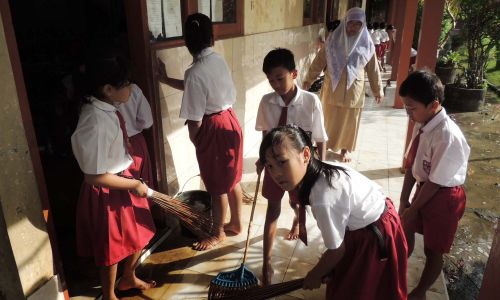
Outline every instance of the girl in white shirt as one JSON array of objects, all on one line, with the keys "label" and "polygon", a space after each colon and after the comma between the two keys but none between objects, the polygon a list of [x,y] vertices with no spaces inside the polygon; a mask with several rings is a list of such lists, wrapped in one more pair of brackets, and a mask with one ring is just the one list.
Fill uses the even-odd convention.
[{"label": "girl in white shirt", "polygon": [[[242,192],[240,185],[242,174],[242,161],[243,139],[240,124],[232,107],[236,99],[236,92],[229,68],[223,57],[213,51],[212,47],[214,43],[212,21],[205,15],[197,13],[187,17],[184,27],[184,37],[186,46],[193,57],[193,63],[184,75],[184,80],[170,78],[166,73],[165,65],[159,60],[159,80],[163,83],[184,91],[180,113],[180,117],[187,120],[190,140],[194,143],[201,176],[207,190],[212,198],[212,212],[214,225],[210,237],[194,244],[193,248],[200,251],[210,249],[221,242],[226,238],[226,233],[233,235],[238,235],[242,231],[241,214]],[[228,203],[231,214],[231,218],[228,224],[224,224]]]},{"label": "girl in white shirt", "polygon": [[135,267],[141,251],[153,236],[155,229],[146,197],[148,186],[137,179],[131,179],[129,168],[132,162],[129,152],[130,148],[123,118],[114,104],[127,102],[130,94],[130,88],[128,66],[123,58],[107,54],[100,54],[91,62],[86,64],[85,74],[87,86],[77,127],[71,138],[73,152],[84,175],[80,196],[77,206],[76,227],[77,250],[80,256],[93,256],[97,266],[101,267],[100,273],[102,285],[103,299],[118,299],[114,290],[117,270],[117,263],[124,260],[124,271],[117,288],[118,292],[132,289],[144,290],[156,286],[154,281],[143,281],[135,276]]},{"label": "girl in white shirt", "polygon": [[328,251],[323,254],[319,261],[306,276],[303,288],[308,289],[319,288],[322,283],[328,279],[326,299],[406,299],[407,283],[407,248],[404,233],[397,214],[391,202],[381,191],[380,187],[359,173],[349,168],[322,162],[312,155],[312,144],[306,132],[294,125],[274,128],[264,138],[260,147],[259,156],[275,182],[284,190],[289,191],[298,188],[301,205],[310,205]]},{"label": "girl in white shirt", "polygon": [[127,134],[134,153],[130,153],[134,161],[129,170],[135,178],[140,178],[150,186],[154,186],[154,181],[150,158],[146,140],[143,134],[143,130],[150,128],[153,124],[153,118],[151,108],[141,89],[135,84],[131,84],[129,100],[125,103],[121,104],[118,108],[125,121]]}]

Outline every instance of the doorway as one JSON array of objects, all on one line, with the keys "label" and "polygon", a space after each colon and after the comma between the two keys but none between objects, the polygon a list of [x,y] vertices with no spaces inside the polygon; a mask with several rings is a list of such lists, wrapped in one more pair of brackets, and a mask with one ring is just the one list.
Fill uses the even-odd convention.
[{"label": "doorway", "polygon": [[77,163],[72,154],[70,137],[76,127],[78,119],[78,102],[75,96],[75,88],[73,83],[80,73],[80,67],[83,62],[86,49],[101,42],[112,43],[128,54],[127,24],[122,0],[60,0],[38,1],[18,1],[10,0],[9,2],[28,99],[52,213],[59,251],[70,296],[86,295],[91,296],[100,294],[98,269],[94,265],[93,259],[85,259],[77,256],[75,241],[75,225],[76,205],[83,176]]}]

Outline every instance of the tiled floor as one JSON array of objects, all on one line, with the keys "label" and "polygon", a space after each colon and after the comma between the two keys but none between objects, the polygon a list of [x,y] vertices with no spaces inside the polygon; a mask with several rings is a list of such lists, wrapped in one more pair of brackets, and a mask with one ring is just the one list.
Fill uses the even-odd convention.
[{"label": "tiled floor", "polygon": [[[228,238],[222,245],[211,251],[199,252],[191,250],[189,246],[192,240],[180,236],[178,232],[174,232],[143,264],[139,269],[140,275],[156,279],[158,286],[141,295],[124,299],[206,299],[210,280],[219,272],[234,270],[241,264],[247,231],[239,236]],[[407,118],[404,110],[393,109],[394,88],[388,88],[384,104],[377,105],[368,96],[361,120],[357,149],[352,155],[353,160],[350,165],[381,185],[397,207],[399,203],[399,195],[403,181],[403,175],[400,170],[407,124]],[[315,264],[325,248],[319,231],[315,225],[312,215],[308,217],[308,233],[310,246],[306,247],[300,242],[292,242],[283,239],[291,224],[293,213],[288,204],[288,199],[283,199],[282,212],[278,222],[278,236],[275,242],[272,260],[275,272],[272,282],[276,283],[303,277]],[[263,242],[262,241],[264,220],[266,209],[266,200],[259,196],[254,217],[248,256],[245,264],[257,277],[261,276]],[[417,284],[425,260],[422,247],[422,238],[417,238],[416,248],[409,262],[408,279],[409,291]],[[311,291],[300,290],[278,297],[278,299],[323,299],[325,292],[324,284],[319,290]],[[442,274],[427,295],[427,300],[448,299]],[[245,170],[243,185],[248,194],[254,194],[256,177],[253,166]],[[257,159],[260,140],[256,140],[254,145],[245,155],[245,159]],[[243,219],[248,221],[251,207],[248,203],[243,206]],[[335,155],[331,152],[328,158],[334,159]]]}]

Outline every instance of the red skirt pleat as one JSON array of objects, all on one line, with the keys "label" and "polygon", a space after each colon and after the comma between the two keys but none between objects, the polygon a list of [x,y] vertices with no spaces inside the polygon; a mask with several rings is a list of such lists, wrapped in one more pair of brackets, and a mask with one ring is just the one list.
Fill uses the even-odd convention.
[{"label": "red skirt pleat", "polygon": [[[104,188],[91,185],[84,182],[81,188],[80,197],[77,205],[76,222],[76,235],[77,251],[80,256],[93,257],[97,266],[109,266],[117,263],[132,254],[144,248],[154,235],[155,228],[147,199],[138,197],[127,191]],[[130,172],[126,170],[123,175],[131,176]]]},{"label": "red skirt pleat", "polygon": [[346,250],[344,256],[333,272],[333,276],[327,285],[326,299],[390,300],[407,299],[407,242],[398,215],[390,200],[386,200],[388,209],[375,224],[385,237],[385,241],[388,252],[388,258],[385,262],[380,260],[380,252],[375,234],[368,227],[353,231],[346,231],[344,241]]},{"label": "red skirt pleat", "polygon": [[235,185],[241,181],[242,173],[242,162],[243,140],[241,128],[235,113],[231,108],[217,113],[204,116],[200,130],[195,139],[195,143],[196,153],[202,179],[208,192],[213,196],[224,194],[229,192],[233,189]]}]

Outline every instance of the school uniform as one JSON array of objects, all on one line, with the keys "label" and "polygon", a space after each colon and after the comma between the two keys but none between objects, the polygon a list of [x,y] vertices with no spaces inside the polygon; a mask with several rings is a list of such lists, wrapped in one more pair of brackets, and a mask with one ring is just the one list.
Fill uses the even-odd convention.
[{"label": "school uniform", "polygon": [[[283,108],[286,106],[281,96],[274,91],[263,96],[259,105],[255,129],[258,131],[269,131],[280,125],[293,124],[297,125],[310,134],[313,142],[325,142],[329,139],[325,130],[322,105],[318,97],[314,94],[301,89],[296,85],[297,92],[295,96],[288,105],[286,119],[283,124],[279,124]],[[266,169],[264,177],[262,193],[265,198],[271,201],[280,201],[284,194],[284,190],[275,183]],[[289,192],[291,202],[297,202],[298,200],[296,192]]]},{"label": "school uniform", "polygon": [[230,70],[223,57],[214,52],[212,48],[207,48],[194,58],[193,64],[184,74],[184,91],[180,113],[180,118],[195,121],[202,121],[202,125],[194,141],[201,176],[208,192],[212,195],[219,195],[230,192],[241,180],[242,172],[242,159],[243,141],[241,127],[232,106],[236,100],[236,93]]},{"label": "school uniform", "polygon": [[465,181],[470,148],[463,134],[457,124],[449,117],[443,107],[440,112],[436,115],[425,125],[417,123],[413,130],[412,144],[420,130],[419,141],[411,171],[417,182],[416,198],[421,187],[425,182],[430,181],[441,186],[437,193],[419,210],[418,217],[414,224],[410,224],[416,231],[424,235],[424,246],[440,253],[449,253],[457,229],[458,223],[464,212],[466,201],[466,196],[462,185]]},{"label": "school uniform", "polygon": [[388,41],[389,43],[389,38],[388,33],[384,30],[386,29],[379,29],[380,42],[382,46],[382,50],[381,57],[384,57],[389,47]]},{"label": "school uniform", "polygon": [[378,29],[376,30],[375,30],[371,33],[371,37],[375,47],[375,51],[377,59],[380,60],[382,56],[382,52],[381,39],[380,33]]},{"label": "school uniform", "polygon": [[145,181],[147,185],[152,187],[154,183],[153,175],[151,166],[151,162],[146,141],[142,132],[143,130],[151,127],[153,123],[153,118],[150,106],[141,89],[136,84],[131,84],[131,93],[127,102],[118,105],[118,109],[121,113],[125,121],[129,141],[133,149],[131,155],[133,159],[133,163],[129,168],[129,170],[135,178],[141,178]]},{"label": "school uniform", "polygon": [[[76,238],[78,254],[82,256],[93,256],[96,264],[100,266],[110,266],[144,248],[154,234],[155,229],[149,208],[148,201],[144,198],[138,197],[125,190],[117,190],[91,185],[84,182],[81,188],[80,197],[77,205],[76,226]],[[91,103],[83,105],[77,127],[71,138],[73,152],[83,173],[93,175],[109,173],[129,176],[132,174],[127,170],[133,161],[127,150],[127,145],[120,123],[116,107],[91,97]]]},{"label": "school uniform", "polygon": [[309,198],[310,206],[322,235],[325,245],[329,249],[338,249],[343,242],[345,248],[345,253],[343,257],[332,271],[332,278],[327,284],[326,299],[406,299],[407,291],[407,248],[406,239],[398,215],[390,199],[385,196],[379,186],[361,174],[342,164],[335,164],[346,168],[348,176],[340,170],[340,176],[335,176],[332,182],[333,187],[329,186],[328,181],[322,173],[313,186]]}]

